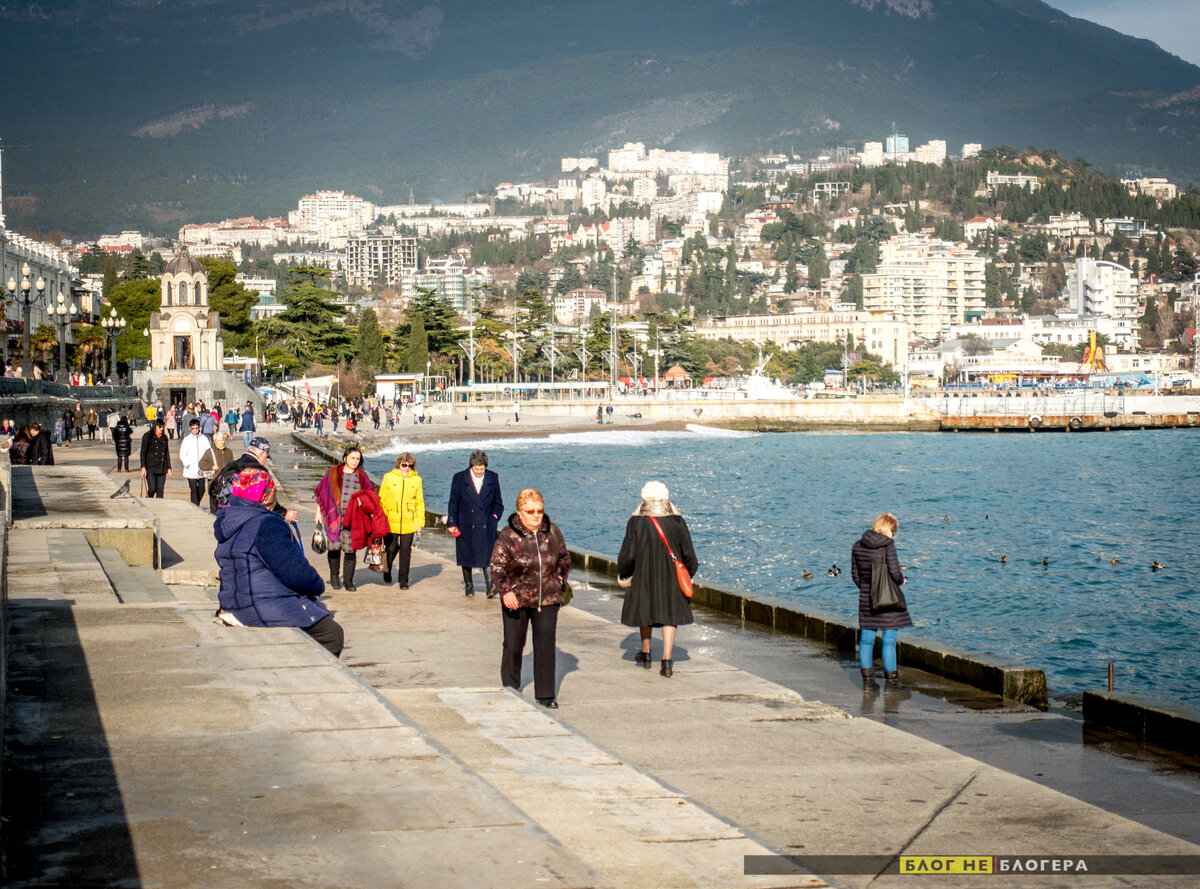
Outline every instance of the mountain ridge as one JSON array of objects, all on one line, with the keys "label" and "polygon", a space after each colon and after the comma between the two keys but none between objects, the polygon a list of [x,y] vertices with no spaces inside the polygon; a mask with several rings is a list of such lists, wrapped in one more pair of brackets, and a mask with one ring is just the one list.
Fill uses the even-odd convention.
[{"label": "mountain ridge", "polygon": [[[1110,173],[1134,169],[1186,183],[1200,180],[1200,70],[1151,44],[1072,17],[1036,0],[881,1],[663,0],[651,9],[630,0],[616,0],[604,7],[522,2],[480,8],[463,0],[411,3],[380,0],[264,0],[250,10],[230,0],[144,6],[70,0],[41,19],[0,4],[0,21],[17,30],[5,77],[25,102],[3,103],[0,134],[5,136],[5,193],[25,196],[8,207],[10,225],[94,234],[120,226],[163,232],[163,224],[242,215],[280,215],[314,188],[345,188],[381,202],[400,202],[412,188],[421,200],[450,200],[495,182],[555,174],[559,156],[603,153],[625,141],[734,154],[776,149],[807,151],[882,138],[894,122],[917,142],[943,137],[954,152],[961,143],[1033,145],[1082,156]],[[49,77],[31,49],[77,45],[84,32],[90,39]]]}]

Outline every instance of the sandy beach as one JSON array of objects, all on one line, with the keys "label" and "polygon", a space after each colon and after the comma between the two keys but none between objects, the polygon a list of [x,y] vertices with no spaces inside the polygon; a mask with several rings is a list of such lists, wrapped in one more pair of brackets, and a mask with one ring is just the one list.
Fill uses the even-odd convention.
[{"label": "sandy beach", "polygon": [[[390,430],[383,423],[377,431],[369,421],[364,423],[353,433],[341,432],[316,436],[313,429],[303,430],[307,437],[331,449],[338,449],[355,440],[366,454],[393,448],[397,442],[418,446],[429,443],[520,437],[543,437],[555,434],[588,432],[605,433],[611,432],[684,430],[689,424],[679,420],[652,420],[613,415],[613,422],[598,426],[594,418],[546,415],[522,412],[519,422],[515,421],[511,412],[494,411],[490,422],[484,411],[473,411],[465,416],[461,412],[447,416],[436,416],[433,423],[413,424],[407,415]],[[261,431],[269,437],[291,429],[290,425],[277,423],[262,426]]]}]

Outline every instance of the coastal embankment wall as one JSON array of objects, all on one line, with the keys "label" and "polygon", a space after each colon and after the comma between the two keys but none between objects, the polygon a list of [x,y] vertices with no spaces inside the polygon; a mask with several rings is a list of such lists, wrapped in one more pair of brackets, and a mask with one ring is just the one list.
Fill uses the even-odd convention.
[{"label": "coastal embankment wall", "polygon": [[73,409],[77,402],[87,408],[116,410],[127,413],[132,424],[145,417],[136,389],[129,387],[105,386],[72,386],[44,380],[33,380],[21,378],[0,378],[0,418],[12,420],[18,427],[36,422],[49,431],[53,431],[54,422],[66,409]]}]

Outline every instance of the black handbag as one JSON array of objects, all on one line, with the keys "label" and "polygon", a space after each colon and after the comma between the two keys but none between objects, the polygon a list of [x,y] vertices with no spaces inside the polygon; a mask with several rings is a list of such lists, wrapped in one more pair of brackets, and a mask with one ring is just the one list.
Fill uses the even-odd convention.
[{"label": "black handbag", "polygon": [[869,610],[874,613],[906,610],[907,605],[904,594],[891,576],[886,563],[880,563],[872,566],[872,570],[869,597]]}]

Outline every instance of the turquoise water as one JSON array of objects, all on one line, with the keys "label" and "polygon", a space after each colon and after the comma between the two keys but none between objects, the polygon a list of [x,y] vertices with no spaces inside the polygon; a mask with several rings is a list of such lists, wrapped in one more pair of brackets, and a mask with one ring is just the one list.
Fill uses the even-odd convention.
[{"label": "turquoise water", "polygon": [[[616,432],[481,442],[500,478],[509,511],[521,486],[539,487],[570,544],[615,556],[642,483],[654,477],[665,482],[690,524],[700,558],[702,579],[856,618],[857,594],[848,571],[850,546],[879,513],[890,510],[901,522],[896,538],[916,635],[981,652],[1021,659],[1045,670],[1053,695],[1104,687],[1109,660],[1115,663],[1116,688],[1200,707],[1200,557],[1192,537],[1200,484],[1200,434],[1181,430],[1075,435],[795,434],[752,435],[700,430],[670,433]],[[471,446],[458,443],[415,448],[430,508],[444,511],[451,475],[466,465]],[[373,457],[368,467],[377,479],[395,458]],[[847,569],[835,579],[826,575],[833,563]]]}]

